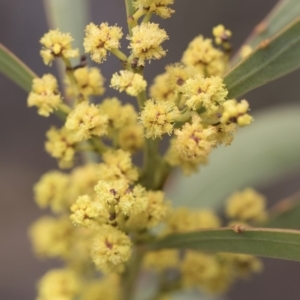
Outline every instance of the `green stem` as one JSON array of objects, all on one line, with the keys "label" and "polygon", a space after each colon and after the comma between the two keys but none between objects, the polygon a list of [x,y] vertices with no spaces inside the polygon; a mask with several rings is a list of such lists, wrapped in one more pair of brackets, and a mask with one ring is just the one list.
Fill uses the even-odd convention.
[{"label": "green stem", "polygon": [[132,35],[132,28],[130,22],[132,21],[132,17],[134,13],[133,2],[133,0],[125,0],[126,11],[127,19],[129,34],[131,37]]},{"label": "green stem", "polygon": [[131,300],[134,293],[134,291],[138,276],[140,272],[140,269],[144,254],[144,252],[141,247],[136,247],[134,250],[130,261],[128,267],[126,271],[123,275],[122,286],[122,291],[121,300]]},{"label": "green stem", "polygon": [[151,11],[150,13],[147,13],[144,17],[142,21],[142,23],[146,23],[149,22],[152,16],[152,15]]},{"label": "green stem", "polygon": [[110,50],[112,54],[113,54],[119,59],[123,62],[127,62],[127,57],[123,52],[116,48],[113,48]]}]

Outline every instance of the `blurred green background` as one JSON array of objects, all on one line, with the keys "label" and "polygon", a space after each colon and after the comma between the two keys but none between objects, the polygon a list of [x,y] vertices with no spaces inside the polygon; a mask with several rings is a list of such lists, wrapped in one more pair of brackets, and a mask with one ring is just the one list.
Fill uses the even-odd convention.
[{"label": "blurred green background", "polygon": [[[45,132],[52,123],[60,124],[54,117],[47,119],[38,116],[35,109],[27,109],[26,104],[26,93],[0,74],[0,142],[0,237],[0,299],[7,300],[34,300],[36,280],[50,267],[60,265],[56,262],[40,261],[34,257],[27,235],[27,228],[37,217],[43,214],[36,206],[32,198],[32,186],[44,172],[57,167],[56,162],[43,151]],[[159,61],[154,61],[146,68],[146,76],[150,79],[163,71],[165,65],[180,60],[182,53],[191,39],[200,33],[210,38],[212,26],[222,23],[233,31],[233,48],[237,49],[255,26],[275,4],[274,0],[257,0],[247,1],[225,0],[177,0],[174,6],[176,12],[171,19],[159,21],[169,34],[170,40],[165,43],[165,47],[168,51],[167,56]],[[39,55],[40,46],[38,41],[47,30],[46,18],[42,1],[31,0],[21,1],[0,0],[0,41],[18,56],[39,75],[49,72],[55,73],[55,69],[44,66]],[[275,300],[299,298],[298,281],[300,274],[300,264],[295,262],[278,261],[265,259],[265,272],[246,282],[241,281],[226,295],[227,299],[259,300],[270,299]],[[300,89],[299,71],[298,71],[249,93],[245,97],[250,102],[253,113],[285,103],[293,103],[299,107]],[[300,161],[294,168],[276,177],[274,181],[258,187],[259,191],[267,195],[269,205],[299,190],[300,170]],[[120,25],[126,30],[124,0],[90,0],[91,20],[96,23],[107,22]],[[121,68],[119,63],[112,55],[108,61],[100,66],[108,85],[111,74]],[[264,134],[260,134],[260,140],[254,141],[257,148],[265,142]],[[283,138],[278,135],[278,148],[282,146]],[[118,94],[108,89],[106,95],[110,96]],[[300,118],[298,118],[298,134],[300,130]],[[238,163],[234,158],[232,164]],[[256,165],[258,174],[260,166]],[[300,138],[296,134],[295,139]]]}]

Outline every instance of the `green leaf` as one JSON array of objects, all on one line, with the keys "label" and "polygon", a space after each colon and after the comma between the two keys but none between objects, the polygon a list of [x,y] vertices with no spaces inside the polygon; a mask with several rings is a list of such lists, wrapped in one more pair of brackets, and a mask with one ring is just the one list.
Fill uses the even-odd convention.
[{"label": "green leaf", "polygon": [[229,99],[237,97],[255,88],[293,71],[300,67],[300,17],[298,19],[264,45],[260,46],[251,54],[227,73],[224,78],[224,82],[226,85],[229,92],[228,97]]},{"label": "green leaf", "polygon": [[159,250],[168,248],[187,249],[209,252],[224,252],[250,254],[260,256],[280,259],[300,261],[300,231],[279,229],[253,228],[242,228],[242,232],[238,233],[231,228],[223,228],[206,230],[202,230],[195,232],[169,235],[149,245],[147,250]]},{"label": "green leaf", "polygon": [[300,165],[300,138],[298,138],[300,129],[300,106],[283,106],[281,107],[273,108],[266,111],[254,114],[254,121],[250,126],[240,129],[233,141],[231,146],[223,147],[213,150],[209,158],[209,162],[207,166],[200,167],[200,172],[190,177],[184,176],[181,172],[177,172],[171,177],[167,186],[167,195],[172,201],[175,206],[185,205],[183,206],[202,208],[215,208],[225,201],[227,196],[236,190],[249,186],[258,187],[270,182],[276,179]]},{"label": "green leaf", "polygon": [[300,227],[300,193],[298,193],[293,196],[287,199],[278,202],[272,210],[271,208],[271,215],[267,223],[263,224],[265,227],[280,228],[295,229],[299,229]]},{"label": "green leaf", "polygon": [[28,92],[31,90],[32,81],[37,75],[15,55],[7,49],[4,45],[0,44],[0,72],[2,73],[14,82],[23,89]]},{"label": "green leaf", "polygon": [[[255,27],[253,31],[244,43],[244,45],[250,45],[253,49],[260,44],[264,40],[272,37],[290,23],[299,17],[300,13],[300,0],[283,0],[278,2],[275,6],[262,22]],[[232,60],[232,64],[234,64],[240,59],[239,54],[239,50],[235,56]]]}]

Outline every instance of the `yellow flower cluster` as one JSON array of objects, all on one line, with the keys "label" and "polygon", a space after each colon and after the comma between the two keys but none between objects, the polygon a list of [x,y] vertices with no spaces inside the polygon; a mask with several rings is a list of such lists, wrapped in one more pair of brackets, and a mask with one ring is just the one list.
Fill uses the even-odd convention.
[{"label": "yellow flower cluster", "polygon": [[146,89],[147,83],[140,74],[139,74],[124,70],[125,71],[120,71],[120,75],[117,73],[113,74],[111,81],[111,87],[121,92],[124,91],[129,95],[133,96],[137,96],[140,93]]},{"label": "yellow flower cluster", "polygon": [[123,34],[121,28],[116,26],[108,26],[108,23],[101,23],[98,27],[94,23],[90,23],[86,28],[85,33],[86,31],[86,36],[83,43],[86,53],[90,53],[92,58],[95,62],[100,63],[106,60],[107,52],[113,49],[118,49],[120,46],[119,40],[121,39]]},{"label": "yellow flower cluster", "polygon": [[74,158],[76,141],[75,142],[74,137],[69,134],[68,130],[64,126],[60,129],[55,129],[57,128],[53,127],[47,131],[46,135],[48,140],[46,141],[45,146],[46,151],[53,157],[59,159],[59,166],[62,168],[68,168],[72,166]]},{"label": "yellow flower cluster", "polygon": [[143,111],[141,112],[140,121],[146,130],[145,135],[148,138],[156,139],[157,138],[161,138],[164,133],[170,135],[173,131],[173,127],[175,120],[179,115],[179,111],[177,107],[172,103],[167,101],[155,100],[149,99],[145,104]]},{"label": "yellow flower cluster", "polygon": [[[101,73],[99,69],[95,68],[91,68],[84,67],[80,68],[79,68],[74,71],[74,76],[78,90],[78,92],[83,99],[87,100],[87,97],[97,95],[101,95],[103,94],[105,90],[104,85],[104,78]],[[74,94],[74,90],[71,83],[69,78],[67,77],[66,81],[67,85],[67,94],[70,96],[75,96]]]},{"label": "yellow flower cluster", "polygon": [[257,222],[262,221],[267,217],[266,210],[266,201],[264,197],[251,188],[248,188],[241,192],[238,192],[229,197],[227,201],[226,211],[226,215],[230,218],[234,219],[238,221],[247,222]]},{"label": "yellow flower cluster", "polygon": [[75,109],[68,115],[65,125],[65,127],[70,133],[70,134],[76,142],[86,140],[93,136],[101,136],[107,134],[108,116],[95,105],[89,103],[85,101],[77,105]]},{"label": "yellow flower cluster", "polygon": [[81,285],[82,283],[79,277],[74,271],[67,269],[55,269],[50,271],[43,276],[39,282],[38,287],[38,296],[37,300],[51,300],[56,299],[67,300],[71,300],[78,296],[81,290]]},{"label": "yellow flower cluster", "polygon": [[154,13],[163,18],[168,18],[172,15],[171,14],[175,12],[174,10],[168,7],[168,6],[173,4],[175,0],[136,0],[134,3],[134,7],[138,9],[148,10],[148,13]]},{"label": "yellow flower cluster", "polygon": [[29,107],[35,106],[38,107],[38,114],[47,117],[55,110],[57,110],[59,105],[62,101],[58,90],[58,86],[56,78],[50,74],[46,74],[41,78],[37,78],[33,79],[32,90],[29,95],[27,101]]},{"label": "yellow flower cluster", "polygon": [[47,65],[51,65],[53,60],[57,57],[61,57],[65,59],[73,58],[79,56],[79,49],[72,49],[71,42],[72,44],[73,39],[69,33],[62,33],[57,29],[55,30],[51,30],[47,33],[41,38],[40,42],[44,48],[40,52],[44,62]]},{"label": "yellow flower cluster", "polygon": [[253,119],[247,112],[249,109],[249,105],[247,101],[242,99],[239,103],[234,99],[230,100],[227,100],[223,105],[223,109],[222,116],[220,120],[223,124],[232,123],[236,123],[240,126],[246,126],[250,124],[253,120]]},{"label": "yellow flower cluster", "polygon": [[187,80],[182,88],[184,96],[187,98],[186,104],[190,109],[196,110],[203,106],[207,110],[212,113],[217,111],[220,105],[224,103],[228,92],[226,89],[222,79],[219,77],[210,77],[206,78],[201,75],[196,75],[196,76]]},{"label": "yellow flower cluster", "polygon": [[222,76],[225,72],[227,67],[228,59],[226,55],[221,51],[213,47],[211,39],[205,39],[200,35],[193,40],[189,43],[188,47],[184,53],[182,58],[182,62],[186,65],[196,67],[199,73],[205,76]]},{"label": "yellow flower cluster", "polygon": [[165,30],[159,28],[159,25],[155,23],[143,23],[137,26],[132,29],[132,36],[128,38],[130,41],[129,47],[132,51],[134,57],[138,58],[138,65],[145,65],[145,60],[159,59],[166,55],[166,51],[162,48],[161,44],[169,38]]},{"label": "yellow flower cluster", "polygon": [[[61,57],[66,67],[66,99],[61,99],[56,78],[49,74],[33,80],[32,90],[28,97],[28,106],[37,106],[39,115],[48,116],[57,109],[65,124],[59,129],[53,127],[47,132],[46,151],[59,162],[60,168],[69,168],[74,165],[76,152],[91,152],[76,161],[87,163],[66,173],[51,171],[42,176],[34,188],[35,201],[42,208],[50,208],[56,217],[42,217],[32,225],[29,232],[35,252],[42,257],[55,257],[65,261],[68,268],[49,272],[41,280],[38,286],[38,300],[58,299],[65,300],[77,299],[89,300],[104,299],[119,300],[121,293],[120,273],[129,272],[128,265],[138,252],[143,254],[145,242],[159,236],[220,227],[222,222],[213,211],[182,208],[173,209],[162,189],[172,167],[180,166],[187,175],[196,171],[199,165],[207,163],[209,155],[214,148],[221,144],[229,145],[238,126],[251,124],[252,118],[248,113],[249,106],[247,101],[227,100],[228,91],[222,79],[227,67],[231,33],[222,24],[213,29],[214,41],[220,47],[214,48],[212,40],[198,36],[188,46],[180,62],[167,66],[164,73],[156,77],[147,95],[147,84],[143,72],[146,62],[164,57],[167,51],[161,45],[169,38],[165,30],[150,21],[152,14],[168,19],[174,11],[170,7],[175,0],[134,0],[132,15],[128,16],[129,34],[129,56],[120,51],[123,28],[102,23],[98,26],[91,22],[85,29],[84,48],[94,62],[102,63],[110,52],[120,59],[123,69],[114,73],[110,81],[111,88],[137,98],[140,111],[138,113],[132,104],[123,104],[117,97],[101,99],[98,103],[90,96],[102,96],[105,90],[104,79],[99,69],[88,67],[84,56],[74,67],[68,59],[79,56],[79,51],[71,46],[72,38],[69,33],[62,33],[58,30],[51,30],[41,38],[41,55],[45,63],[50,65],[55,58]],[[175,270],[179,275],[180,286],[184,288],[195,287],[213,293],[225,291],[238,277],[246,277],[261,270],[261,262],[253,256],[237,254],[213,254],[184,250],[163,250],[158,252],[148,252],[142,259],[142,266],[164,273],[170,269]],[[226,207],[227,216],[237,222],[258,222],[266,217],[264,198],[251,189],[231,196]],[[163,156],[158,151],[159,142],[167,135],[171,136],[169,147]],[[144,147],[144,165],[140,169],[135,163],[134,153]],[[90,277],[98,271],[103,272],[104,278]],[[161,299],[169,298],[166,292]]]}]

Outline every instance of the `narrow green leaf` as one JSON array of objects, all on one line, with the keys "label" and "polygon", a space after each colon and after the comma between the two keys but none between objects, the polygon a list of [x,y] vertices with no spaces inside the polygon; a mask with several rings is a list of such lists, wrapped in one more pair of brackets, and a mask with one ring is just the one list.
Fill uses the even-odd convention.
[{"label": "narrow green leaf", "polygon": [[267,223],[263,224],[265,227],[277,228],[298,229],[300,228],[300,193],[298,193],[293,196],[287,199],[278,202],[272,210],[271,208],[271,215],[269,220]]},{"label": "narrow green leaf", "polygon": [[[299,17],[300,13],[300,0],[283,0],[278,2],[268,15],[255,27],[253,31],[244,43],[244,45],[250,45],[253,49],[260,44],[263,40],[268,39],[272,37],[290,23]],[[240,58],[239,55],[239,50],[232,60],[232,64],[236,64]]]},{"label": "narrow green leaf", "polygon": [[4,46],[5,45],[0,44],[0,72],[2,73],[14,82],[23,89],[28,92],[31,90],[32,81],[37,75],[26,65],[16,56]]},{"label": "narrow green leaf", "polygon": [[228,98],[235,98],[255,88],[293,71],[300,67],[300,18],[299,18],[264,45],[260,45],[251,55],[237,65],[226,74],[224,78],[224,82],[226,85],[229,92]]},{"label": "narrow green leaf", "polygon": [[233,191],[249,186],[258,187],[270,182],[297,168],[300,164],[300,138],[298,138],[300,130],[300,106],[283,106],[281,107],[273,108],[266,111],[254,114],[254,122],[250,126],[240,129],[233,141],[231,146],[223,147],[213,150],[209,158],[209,162],[207,166],[200,167],[199,173],[189,177],[184,176],[181,172],[174,173],[169,182],[167,189],[167,195],[172,201],[175,206],[185,206],[201,208],[217,208]]},{"label": "narrow green leaf", "polygon": [[218,229],[202,230],[195,232],[169,235],[147,246],[149,250],[159,250],[168,248],[185,249],[189,249],[208,252],[220,252],[241,253],[280,259],[300,261],[300,231],[292,230],[276,229],[254,228],[244,228],[239,234],[231,228],[222,228]]}]

